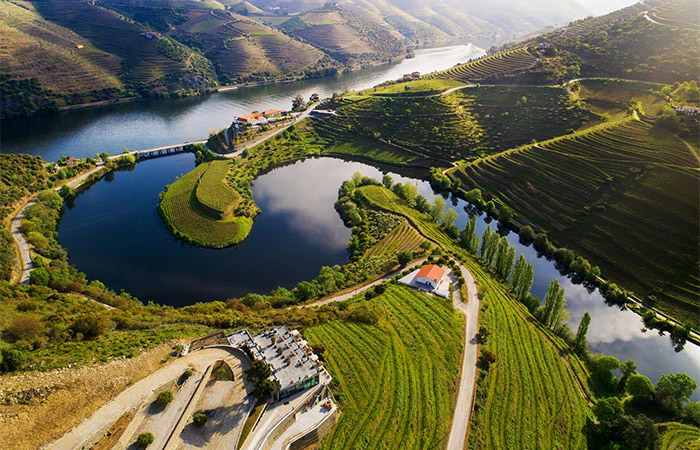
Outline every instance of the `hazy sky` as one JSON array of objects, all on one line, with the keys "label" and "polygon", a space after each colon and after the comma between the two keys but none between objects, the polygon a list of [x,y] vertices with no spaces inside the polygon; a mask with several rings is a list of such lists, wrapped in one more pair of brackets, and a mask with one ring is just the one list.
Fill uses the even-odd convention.
[{"label": "hazy sky", "polygon": [[596,15],[606,14],[633,4],[637,3],[637,0],[575,0],[580,4],[587,9]]}]

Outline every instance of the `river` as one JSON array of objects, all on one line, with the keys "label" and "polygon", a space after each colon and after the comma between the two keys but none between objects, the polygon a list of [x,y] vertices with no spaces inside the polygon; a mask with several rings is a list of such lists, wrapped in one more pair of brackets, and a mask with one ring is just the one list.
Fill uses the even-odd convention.
[{"label": "river", "polygon": [[[298,162],[264,175],[254,182],[253,194],[262,211],[248,239],[236,247],[219,250],[197,248],[175,239],[165,228],[157,213],[158,195],[168,183],[194,167],[192,154],[179,155],[144,161],[131,170],[115,172],[80,195],[65,213],[59,228],[59,241],[69,252],[71,262],[91,279],[99,279],[115,290],[123,289],[143,299],[174,306],[241,296],[249,292],[266,293],[278,285],[291,287],[301,280],[314,278],[321,266],[347,262],[346,247],[350,234],[333,208],[340,183],[357,171],[378,178],[381,171],[368,165],[324,158]],[[54,161],[64,154],[85,157],[104,151],[115,153],[126,147],[139,149],[204,138],[208,131],[227,127],[234,116],[256,110],[287,107],[298,92],[307,97],[315,91],[324,97],[338,91],[362,89],[416,70],[423,73],[446,68],[484,52],[471,45],[417,51],[415,58],[333,78],[231,90],[207,96],[181,99],[150,100],[1,121],[1,152],[26,152]],[[587,335],[592,351],[616,356],[620,360],[634,359],[642,372],[655,381],[664,373],[685,372],[700,381],[700,347],[688,344],[683,352],[675,353],[668,338],[652,330],[644,332],[642,320],[633,312],[607,306],[597,292],[591,293],[558,273],[552,262],[539,258],[533,248],[519,245],[516,234],[507,236],[512,245],[536,267],[532,293],[542,298],[550,281],[556,277],[566,289],[570,325],[574,330],[584,312],[589,311],[593,319]],[[411,181],[428,198],[435,196],[427,183],[392,174],[397,181]],[[454,207],[459,212],[458,226],[463,227],[468,219],[464,202],[459,199]],[[480,216],[477,228],[479,236],[488,223]],[[700,391],[692,399],[700,401]]]},{"label": "river", "polygon": [[[351,231],[344,226],[333,206],[339,185],[356,171],[379,179],[382,174],[378,169],[365,164],[329,158],[310,159],[277,169],[255,180],[253,195],[262,212],[256,219],[250,236],[239,246],[219,250],[199,248],[179,241],[168,232],[157,213],[158,193],[177,176],[192,169],[194,165],[191,153],[143,161],[130,171],[120,171],[94,185],[75,199],[60,223],[59,241],[69,251],[70,261],[91,279],[98,279],[115,290],[123,289],[143,300],[178,306],[202,301],[219,300],[242,296],[249,292],[268,293],[279,285],[290,288],[300,281],[314,278],[322,265],[344,264],[347,260],[346,248]],[[615,356],[622,361],[633,358],[641,371],[655,382],[663,373],[686,372],[700,381],[700,348],[689,343],[681,353],[674,352],[668,336],[660,336],[653,330],[644,332],[641,318],[633,312],[606,305],[598,291],[590,292],[559,273],[552,262],[538,256],[534,249],[520,244],[516,233],[510,233],[507,238],[518,254],[523,253],[535,269],[532,293],[543,299],[551,279],[558,279],[566,291],[570,327],[575,330],[583,314],[588,311],[593,319],[587,336],[592,351]],[[431,200],[436,196],[427,182],[392,174],[395,181],[415,183],[420,194]],[[461,229],[468,221],[468,204],[462,200],[447,203],[460,215],[457,224]],[[482,214],[477,221],[477,232],[480,237],[488,223]],[[700,392],[693,398],[700,401]]]},{"label": "river", "polygon": [[269,109],[289,109],[293,98],[299,93],[306,99],[314,92],[326,98],[334,92],[352,91],[367,88],[388,80],[400,78],[402,74],[417,71],[424,73],[445,69],[471,58],[483,55],[483,50],[470,44],[432,49],[417,50],[415,57],[392,64],[386,64],[334,77],[228,90],[209,95],[177,99],[143,100],[86,109],[36,115],[29,118],[19,118],[0,121],[0,151],[4,153],[26,153],[41,156],[48,161],[55,161],[63,155],[90,157],[102,152],[119,153],[125,148],[143,149],[207,138],[209,131],[219,130],[229,126],[236,116]]}]

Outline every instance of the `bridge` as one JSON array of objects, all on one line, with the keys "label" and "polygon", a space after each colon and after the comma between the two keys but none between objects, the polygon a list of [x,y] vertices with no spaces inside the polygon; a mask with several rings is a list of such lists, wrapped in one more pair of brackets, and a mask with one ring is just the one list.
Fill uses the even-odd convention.
[{"label": "bridge", "polygon": [[[141,150],[134,150],[127,153],[133,155],[140,159],[146,159],[186,152],[188,147],[194,144],[203,144],[207,142],[207,140],[200,140],[198,141],[190,141],[177,144],[173,144]],[[115,160],[124,154],[117,154],[112,156]]]}]

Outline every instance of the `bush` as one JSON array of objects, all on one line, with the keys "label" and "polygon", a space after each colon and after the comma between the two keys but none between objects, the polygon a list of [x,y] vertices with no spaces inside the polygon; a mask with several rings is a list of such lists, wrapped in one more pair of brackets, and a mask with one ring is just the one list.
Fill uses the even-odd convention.
[{"label": "bush", "polygon": [[10,342],[24,341],[31,342],[40,335],[43,334],[44,328],[43,322],[33,317],[21,316],[13,320],[13,321],[6,330],[5,333]]},{"label": "bush", "polygon": [[43,268],[36,268],[30,272],[30,280],[31,284],[36,285],[43,286],[47,286],[50,280],[50,276],[47,270]]},{"label": "bush", "polygon": [[154,442],[154,438],[153,434],[149,432],[144,432],[146,433],[141,433],[138,437],[136,441],[136,444],[141,447],[146,447]]},{"label": "bush", "polygon": [[183,373],[183,378],[186,379],[190,378],[193,374],[193,373],[192,369],[186,369]]},{"label": "bush", "polygon": [[109,326],[109,322],[107,318],[98,314],[86,314],[77,317],[73,322],[70,328],[75,334],[79,333],[86,339],[93,339],[105,333]]},{"label": "bush", "polygon": [[17,349],[10,349],[2,351],[2,370],[5,372],[15,371],[21,369],[27,361],[27,357],[25,353]]},{"label": "bush", "polygon": [[193,422],[196,426],[201,428],[202,427],[206,424],[208,419],[206,415],[205,414],[200,412],[193,415]]},{"label": "bush", "polygon": [[158,394],[157,398],[155,402],[158,405],[164,407],[166,406],[173,401],[174,397],[172,391],[168,390],[167,390]]}]

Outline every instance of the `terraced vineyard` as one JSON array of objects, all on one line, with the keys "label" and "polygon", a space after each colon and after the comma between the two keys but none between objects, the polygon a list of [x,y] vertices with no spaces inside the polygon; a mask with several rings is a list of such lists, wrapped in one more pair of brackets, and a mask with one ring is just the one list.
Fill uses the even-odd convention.
[{"label": "terraced vineyard", "polygon": [[381,240],[367,251],[365,256],[369,257],[373,256],[392,255],[402,251],[412,251],[416,252],[420,249],[420,245],[424,240],[416,230],[405,221],[389,232],[382,240]]},{"label": "terraced vineyard", "polygon": [[205,75],[212,76],[210,64],[203,58],[190,51],[191,58],[177,60],[167,57],[161,52],[158,39],[148,39],[140,34],[144,31],[140,26],[128,21],[110,10],[82,1],[64,1],[40,2],[33,4],[43,17],[72,30],[90,41],[98,48],[120,57],[125,65],[125,80],[137,83],[151,83],[165,75],[186,72],[196,60],[203,66]]},{"label": "terraced vineyard", "polygon": [[700,429],[692,426],[679,423],[670,422],[656,425],[662,437],[661,442],[661,450],[696,450],[700,449]]},{"label": "terraced vineyard", "polygon": [[576,355],[571,354],[567,344],[540,325],[520,302],[515,299],[509,289],[498,281],[467,253],[456,245],[428,216],[409,207],[391,191],[379,186],[367,186],[360,189],[374,207],[396,213],[405,217],[420,230],[421,234],[455,252],[478,281],[485,306],[482,311],[479,322],[489,330],[489,338],[483,347],[494,353],[496,360],[489,368],[484,385],[477,393],[475,414],[470,435],[469,449],[515,448],[527,442],[533,448],[587,448],[582,428],[590,414],[582,391],[590,396],[589,374],[583,362]]},{"label": "terraced vineyard", "polygon": [[375,310],[380,315],[379,324],[373,325],[337,320],[307,328],[304,333],[311,343],[324,345],[327,365],[337,384],[334,391],[343,411],[338,424],[322,444],[322,449],[431,449],[444,447],[447,441],[454,401],[454,390],[459,368],[462,345],[462,318],[446,300],[420,294],[412,290],[391,284],[384,294],[371,300],[354,303],[350,308]]},{"label": "terraced vineyard", "polygon": [[206,247],[221,248],[239,243],[248,236],[252,225],[252,219],[245,217],[237,217],[224,220],[215,220],[208,217],[199,204],[195,197],[195,186],[208,167],[206,164],[202,164],[169,186],[159,205],[159,212],[163,218],[164,222],[173,234],[189,242]]},{"label": "terraced vineyard", "polygon": [[483,57],[428,76],[428,78],[441,78],[452,79],[464,82],[471,82],[485,79],[500,75],[524,70],[531,67],[537,62],[537,58],[531,54],[527,48],[514,48]]},{"label": "terraced vineyard", "polygon": [[694,154],[682,141],[639,120],[625,120],[566,137],[524,147],[463,165],[450,171],[450,175],[467,189],[478,187],[513,209],[520,218],[546,232],[556,244],[572,249],[600,267],[604,277],[612,280],[643,298],[652,293],[659,299],[659,308],[681,320],[688,320],[698,325],[699,289],[697,229],[699,228],[698,162]]},{"label": "terraced vineyard", "polygon": [[58,94],[70,94],[88,91],[122,87],[117,75],[121,70],[119,58],[97,49],[86,39],[67,29],[45,20],[35,11],[30,3],[1,2],[0,7],[0,14],[3,18],[3,44],[0,48],[0,65],[5,73],[25,79],[36,78],[42,87]]},{"label": "terraced vineyard", "polygon": [[234,190],[226,184],[226,177],[229,171],[230,165],[229,161],[214,161],[208,164],[208,167],[202,175],[196,187],[196,199],[205,207],[210,209],[218,216],[224,218],[236,205],[240,200],[240,195]]},{"label": "terraced vineyard", "polygon": [[695,0],[677,0],[673,2],[664,3],[649,10],[648,15],[651,19],[657,22],[668,25],[693,30],[700,30],[700,8]]}]

